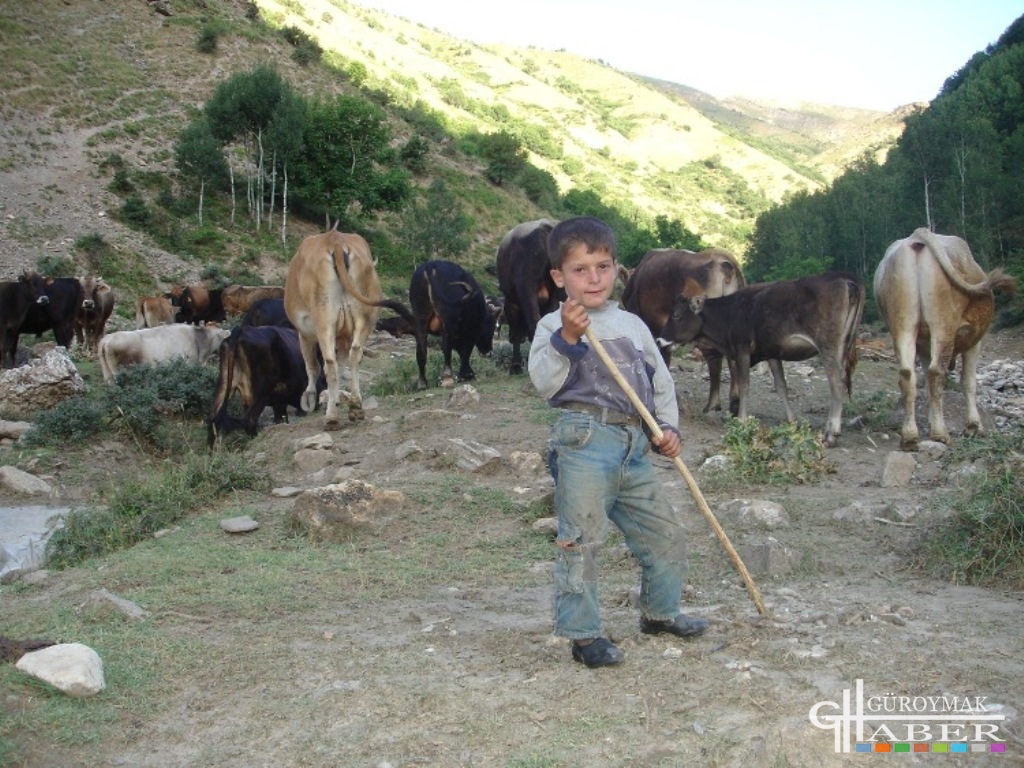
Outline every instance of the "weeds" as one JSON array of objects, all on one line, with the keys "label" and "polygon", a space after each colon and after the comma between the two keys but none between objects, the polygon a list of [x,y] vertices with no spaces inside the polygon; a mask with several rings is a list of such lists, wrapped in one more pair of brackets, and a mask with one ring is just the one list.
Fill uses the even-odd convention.
[{"label": "weeds", "polygon": [[742,420],[733,418],[727,422],[724,438],[725,453],[729,457],[731,473],[738,480],[768,484],[811,483],[834,470],[826,459],[825,447],[806,421],[783,423],[769,428],[753,417]]},{"label": "weeds", "polygon": [[226,493],[239,490],[266,490],[268,480],[255,470],[245,465],[243,457],[223,452],[205,456],[191,455],[181,464],[168,466],[163,472],[130,477],[108,487],[103,495],[106,505],[98,508],[74,510],[66,517],[63,527],[55,531],[47,543],[46,561],[49,568],[67,568],[90,558],[127,548],[161,530],[172,526],[191,512],[208,504]]}]

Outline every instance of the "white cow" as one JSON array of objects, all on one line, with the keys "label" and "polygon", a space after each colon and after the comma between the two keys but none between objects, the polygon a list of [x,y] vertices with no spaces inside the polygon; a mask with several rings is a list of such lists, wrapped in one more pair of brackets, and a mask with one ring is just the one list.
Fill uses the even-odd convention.
[{"label": "white cow", "polygon": [[229,331],[213,326],[194,326],[190,324],[174,324],[107,334],[99,341],[98,354],[105,383],[112,382],[121,367],[136,364],[151,364],[179,359],[187,363],[203,364],[218,351],[221,341],[229,335]]},{"label": "white cow", "polygon": [[947,443],[951,440],[943,418],[943,398],[945,378],[956,354],[961,356],[961,384],[967,407],[967,431],[980,433],[982,429],[976,403],[976,368],[980,342],[990,327],[994,314],[994,291],[1014,292],[1017,282],[998,268],[987,274],[975,261],[967,243],[959,237],[933,234],[926,228],[919,228],[910,237],[894,242],[887,250],[874,275],[875,299],[892,335],[899,371],[899,386],[906,406],[901,435],[901,448],[916,449],[919,437],[915,411],[916,383],[916,360],[920,358],[928,383],[930,402],[929,428],[931,440]]}]

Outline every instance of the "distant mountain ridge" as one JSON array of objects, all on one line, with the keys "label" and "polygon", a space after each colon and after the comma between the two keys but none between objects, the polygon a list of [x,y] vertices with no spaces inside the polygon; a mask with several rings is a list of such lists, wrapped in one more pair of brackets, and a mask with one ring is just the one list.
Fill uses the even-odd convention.
[{"label": "distant mountain ridge", "polygon": [[444,115],[454,129],[487,132],[510,129],[523,135],[533,163],[552,174],[562,189],[592,189],[610,203],[652,218],[660,214],[679,219],[714,244],[740,251],[757,215],[790,192],[819,189],[865,151],[884,153],[903,129],[901,115],[813,104],[784,108],[750,100],[720,100],[689,87],[616,70],[600,61],[588,60],[563,51],[478,45],[390,14],[340,0],[256,0],[265,19],[273,24],[297,26],[315,38],[328,54],[324,58],[365,79],[367,86],[384,90],[398,104],[422,103]]}]

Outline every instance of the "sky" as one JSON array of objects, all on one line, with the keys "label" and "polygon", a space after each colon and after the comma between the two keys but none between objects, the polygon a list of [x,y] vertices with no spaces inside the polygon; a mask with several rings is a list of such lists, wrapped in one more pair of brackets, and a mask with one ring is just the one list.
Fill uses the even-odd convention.
[{"label": "sky", "polygon": [[887,111],[909,103],[932,101],[946,81],[975,54],[994,42],[1024,11],[1022,0],[724,0],[510,0],[502,4],[477,0],[355,0],[356,4],[385,11],[459,38],[480,44],[504,43],[514,46],[566,51],[588,58],[599,59],[618,69],[687,85],[720,97],[739,95],[764,99],[801,100]]}]

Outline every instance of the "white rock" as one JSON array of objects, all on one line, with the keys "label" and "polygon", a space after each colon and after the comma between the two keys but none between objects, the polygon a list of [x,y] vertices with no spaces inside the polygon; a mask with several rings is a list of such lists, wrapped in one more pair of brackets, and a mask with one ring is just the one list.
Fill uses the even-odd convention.
[{"label": "white rock", "polygon": [[22,672],[52,685],[71,697],[85,697],[92,696],[104,690],[105,686],[102,660],[94,650],[83,644],[67,642],[24,654],[16,664],[16,668]]}]

